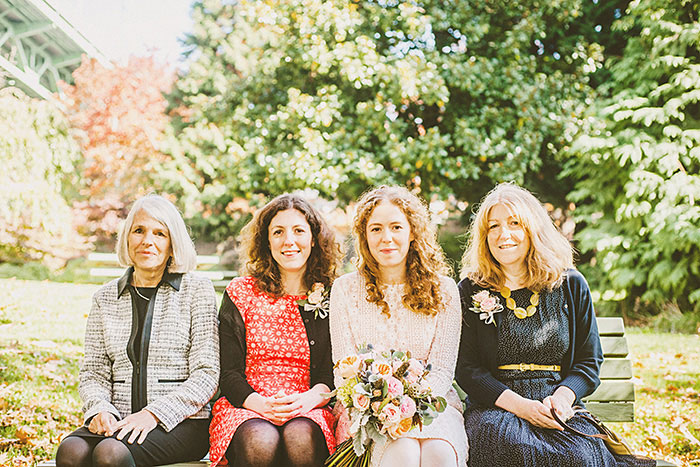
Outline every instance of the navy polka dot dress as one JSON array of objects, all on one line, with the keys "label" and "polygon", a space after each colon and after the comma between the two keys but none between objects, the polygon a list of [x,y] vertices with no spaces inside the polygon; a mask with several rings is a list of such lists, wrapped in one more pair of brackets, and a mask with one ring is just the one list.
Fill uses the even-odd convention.
[{"label": "navy polka dot dress", "polygon": [[[495,407],[485,407],[474,404],[467,407],[465,414],[465,425],[470,446],[468,466],[472,467],[493,466],[581,467],[644,466],[654,466],[656,461],[628,456],[615,456],[609,452],[602,440],[584,437],[576,434],[537,427],[509,412]],[[505,300],[500,299],[504,307],[502,320],[499,327],[498,365],[521,363],[533,363],[545,365],[561,365],[562,359],[569,345],[568,319],[565,313],[563,290],[559,288],[550,293],[542,292],[537,313],[525,319],[518,319],[512,311],[505,307]],[[535,400],[541,400],[553,393],[562,378],[559,372],[545,371],[498,370],[496,377],[513,391],[524,397]],[[568,423],[580,431],[593,434],[598,432],[594,426],[579,417],[574,417]],[[527,307],[532,293],[527,289],[514,290],[511,295],[518,306]]]}]

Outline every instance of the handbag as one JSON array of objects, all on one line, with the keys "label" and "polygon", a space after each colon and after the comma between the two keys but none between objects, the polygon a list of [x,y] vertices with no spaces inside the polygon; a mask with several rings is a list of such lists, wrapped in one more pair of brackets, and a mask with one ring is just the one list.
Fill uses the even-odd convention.
[{"label": "handbag", "polygon": [[589,434],[581,432],[570,426],[566,422],[561,420],[553,407],[551,410],[552,416],[564,429],[582,436],[602,439],[610,452],[617,455],[625,455],[637,457],[626,443],[616,434],[601,422],[597,417],[587,410],[579,406],[573,406],[574,415],[578,415],[586,419],[599,430],[600,434]]}]

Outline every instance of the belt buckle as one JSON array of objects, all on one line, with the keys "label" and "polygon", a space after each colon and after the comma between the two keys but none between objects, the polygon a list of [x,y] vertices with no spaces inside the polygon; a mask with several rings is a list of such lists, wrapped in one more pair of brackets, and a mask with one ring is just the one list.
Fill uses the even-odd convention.
[{"label": "belt buckle", "polygon": [[520,363],[519,366],[519,370],[522,371],[530,371],[534,370],[533,365],[534,364],[530,364]]}]

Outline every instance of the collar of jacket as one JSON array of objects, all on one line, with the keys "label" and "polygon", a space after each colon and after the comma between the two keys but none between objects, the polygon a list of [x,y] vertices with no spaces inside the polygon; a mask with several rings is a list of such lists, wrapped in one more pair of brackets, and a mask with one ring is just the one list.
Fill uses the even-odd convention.
[{"label": "collar of jacket", "polygon": [[[177,291],[179,291],[181,284],[183,273],[171,273],[167,271],[163,275],[160,284],[168,284]],[[130,266],[126,271],[122,277],[118,281],[118,293],[117,297],[121,297],[124,292],[129,284],[134,271],[134,267]]]}]

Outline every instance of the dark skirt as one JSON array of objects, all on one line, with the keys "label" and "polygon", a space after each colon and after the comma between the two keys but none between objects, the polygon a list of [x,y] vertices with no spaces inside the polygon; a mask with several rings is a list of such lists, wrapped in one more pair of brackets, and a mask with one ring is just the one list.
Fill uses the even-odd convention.
[{"label": "dark skirt", "polygon": [[[127,434],[121,441],[129,450],[137,466],[153,466],[200,460],[205,456],[209,449],[209,435],[208,431],[209,419],[185,419],[168,433],[159,425],[149,433],[142,444],[135,443],[131,444],[127,442],[131,433]],[[84,425],[67,436],[84,438],[93,448],[107,437],[90,432]]]},{"label": "dark skirt", "polygon": [[[472,467],[493,466],[582,467],[655,466],[655,461],[648,459],[613,455],[600,439],[588,438],[574,433],[536,427],[506,410],[494,407],[487,408],[477,405],[472,405],[467,408],[464,418],[470,447],[468,465]],[[534,400],[541,400],[552,393],[556,387],[556,378],[538,378],[506,381],[503,382],[517,393]],[[582,432],[592,434],[599,433],[596,427],[582,417],[573,417],[567,424]]]}]

